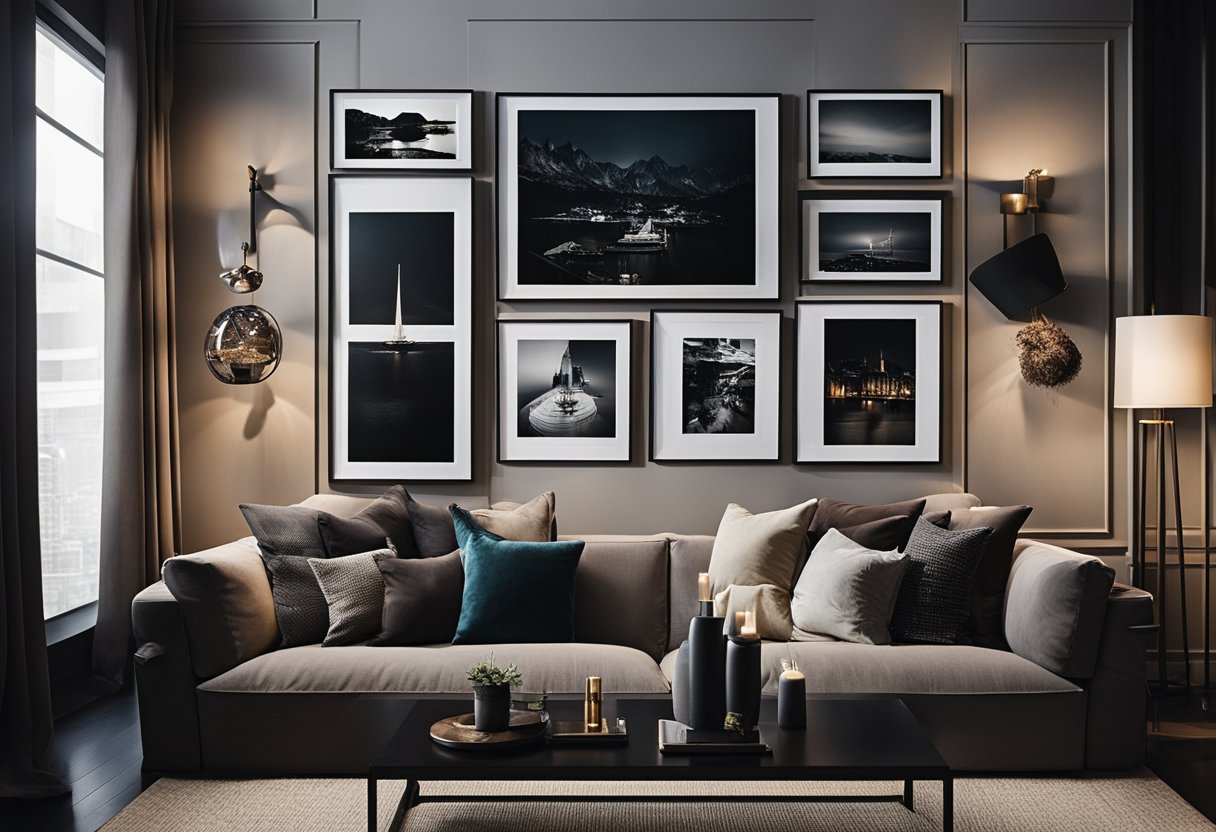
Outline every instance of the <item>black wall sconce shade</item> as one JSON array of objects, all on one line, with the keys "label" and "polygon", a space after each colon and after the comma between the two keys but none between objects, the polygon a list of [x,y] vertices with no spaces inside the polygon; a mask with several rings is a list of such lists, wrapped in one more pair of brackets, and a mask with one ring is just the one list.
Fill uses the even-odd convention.
[{"label": "black wall sconce shade", "polygon": [[1000,252],[974,269],[969,279],[979,292],[1007,318],[1012,319],[1040,305],[1062,293],[1067,287],[1057,255],[1047,235],[1038,233]]}]

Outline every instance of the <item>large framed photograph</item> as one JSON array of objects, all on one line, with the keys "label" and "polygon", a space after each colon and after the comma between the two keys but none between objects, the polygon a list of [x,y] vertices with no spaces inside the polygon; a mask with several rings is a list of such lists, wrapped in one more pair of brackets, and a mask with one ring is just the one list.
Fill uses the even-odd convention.
[{"label": "large framed photograph", "polygon": [[503,93],[497,97],[497,152],[498,291],[501,300],[777,299],[779,284],[779,95],[556,95]]},{"label": "large framed photograph", "polygon": [[629,462],[631,454],[631,320],[512,320],[498,321],[498,429],[500,462],[529,461],[563,462],[586,461]]},{"label": "large framed photograph", "polygon": [[944,210],[948,194],[943,191],[904,192],[848,191],[805,191],[799,193],[800,281],[814,283],[856,282],[861,283],[899,282],[941,282],[943,278],[943,242]]},{"label": "large framed photograph", "polygon": [[335,170],[368,170],[469,172],[472,167],[472,90],[392,90],[332,89],[331,94],[331,167]]},{"label": "large framed photograph", "polygon": [[473,405],[471,336],[472,178],[330,175],[331,256],[330,479],[336,481],[470,480],[472,475],[471,414]]},{"label": "large framed photograph", "polygon": [[796,305],[797,327],[796,462],[899,463],[932,463],[941,462],[942,402],[942,303],[937,301],[831,301],[801,300]]},{"label": "large framed photograph", "polygon": [[776,461],[779,456],[780,423],[781,311],[685,311],[653,310],[651,316],[651,460]]},{"label": "large framed photograph", "polygon": [[942,91],[807,90],[808,143],[807,168],[809,178],[899,178],[903,177],[942,178]]}]

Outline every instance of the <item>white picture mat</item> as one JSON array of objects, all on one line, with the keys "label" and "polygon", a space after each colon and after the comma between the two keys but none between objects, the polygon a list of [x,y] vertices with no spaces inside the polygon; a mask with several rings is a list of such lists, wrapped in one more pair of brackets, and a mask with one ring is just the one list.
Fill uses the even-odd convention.
[{"label": "white picture mat", "polygon": [[[797,341],[796,462],[938,462],[940,455],[942,383],[941,372],[941,305],[937,303],[874,303],[854,304],[842,303],[801,303],[797,305]],[[915,445],[825,445],[824,440],[825,363],[823,354],[824,323],[827,319],[838,320],[907,319],[916,321],[916,356]]]},{"label": "white picture mat", "polygon": [[[472,152],[472,96],[470,92],[356,91],[334,91],[332,109],[332,142],[335,170],[349,169],[426,170],[467,170],[471,168]],[[346,138],[345,110],[349,106],[389,118],[406,111],[419,111],[429,118],[455,121],[457,150],[455,159],[350,159],[345,156]]]},{"label": "white picture mat", "polygon": [[[700,96],[688,98],[659,96],[525,96],[500,95],[498,99],[497,195],[499,291],[504,300],[542,299],[666,299],[715,297],[725,299],[778,299],[779,284],[779,101],[777,97]],[[620,286],[520,285],[518,278],[518,211],[512,208],[517,204],[518,138],[518,113],[528,110],[637,111],[714,110],[755,110],[755,163],[754,180],[756,196],[755,238],[755,285],[710,284]]]},{"label": "white picture mat", "polygon": [[[779,454],[780,424],[780,314],[767,313],[707,312],[656,312],[652,318],[652,432],[653,459],[756,460],[777,459]],[[683,341],[687,338],[755,339],[756,378],[755,393],[754,434],[684,434],[683,429]]]},{"label": "white picture mat", "polygon": [[[631,323],[615,321],[549,322],[537,321],[501,321],[498,328],[499,391],[498,398],[500,456],[503,461],[561,461],[565,459],[599,461],[628,461],[630,457],[630,420],[632,409],[630,378],[631,356]],[[517,431],[518,410],[518,345],[524,340],[615,340],[615,435],[611,437],[520,437]]]},{"label": "white picture mat", "polygon": [[[942,175],[941,93],[932,92],[875,92],[871,93],[846,91],[840,92],[818,92],[812,91],[808,97],[810,142],[808,164],[809,177],[855,177],[859,176],[880,177],[937,177]],[[931,102],[930,146],[932,157],[929,163],[841,163],[819,162],[819,103],[825,100],[927,100]]]},{"label": "white picture mat", "polygon": [[[802,200],[802,281],[838,282],[883,281],[936,282],[942,279],[942,247],[943,201],[938,199],[812,199]],[[928,213],[931,220],[930,255],[930,270],[926,272],[830,272],[819,269],[819,216],[823,213],[871,213],[875,212],[904,213]]]},{"label": "white picture mat", "polygon": [[[472,474],[471,430],[471,367],[472,188],[468,177],[441,178],[365,176],[334,177],[331,224],[331,243],[333,254],[333,309],[331,343],[332,386],[331,419],[331,438],[334,479],[396,479],[405,480],[470,479]],[[394,325],[349,325],[349,241],[350,213],[357,212],[453,212],[453,325],[408,326],[406,335],[419,343],[450,342],[454,344],[455,397],[454,458],[452,462],[357,462],[349,460],[349,420],[347,411],[349,342],[386,341],[394,336]]]}]

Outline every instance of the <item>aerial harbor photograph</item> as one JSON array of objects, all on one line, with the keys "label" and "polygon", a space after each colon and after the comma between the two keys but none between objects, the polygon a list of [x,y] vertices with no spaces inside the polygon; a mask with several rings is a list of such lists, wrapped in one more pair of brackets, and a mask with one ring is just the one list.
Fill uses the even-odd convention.
[{"label": "aerial harbor photograph", "polygon": [[916,406],[916,321],[909,319],[828,319],[824,323],[825,398],[824,409],[824,445],[916,445],[915,415]]},{"label": "aerial harbor photograph", "polygon": [[610,340],[522,339],[518,342],[517,368],[518,437],[592,437],[607,438],[616,436],[616,341]]},{"label": "aerial harbor photograph", "polygon": [[755,432],[756,339],[684,338],[683,343],[683,391],[684,433],[735,434],[751,434]]}]

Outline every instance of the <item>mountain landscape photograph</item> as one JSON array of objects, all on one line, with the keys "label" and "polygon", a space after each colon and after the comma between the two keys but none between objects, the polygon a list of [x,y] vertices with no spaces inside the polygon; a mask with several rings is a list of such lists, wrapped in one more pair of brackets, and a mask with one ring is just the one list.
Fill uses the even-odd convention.
[{"label": "mountain landscape photograph", "polygon": [[528,110],[518,113],[518,271],[520,284],[658,285],[689,284],[749,285],[755,282],[756,193],[755,113],[749,110]]}]

